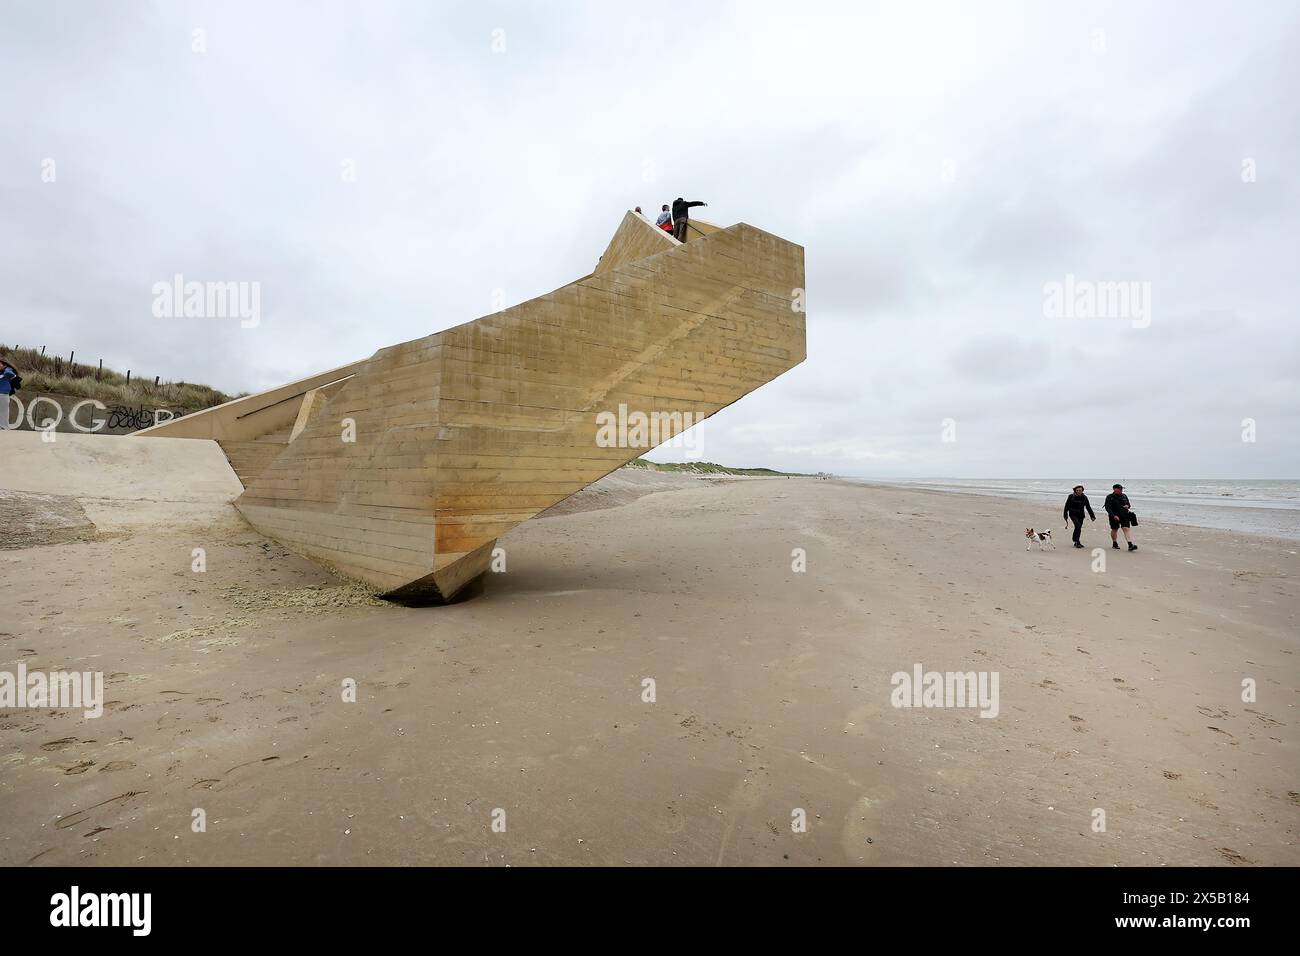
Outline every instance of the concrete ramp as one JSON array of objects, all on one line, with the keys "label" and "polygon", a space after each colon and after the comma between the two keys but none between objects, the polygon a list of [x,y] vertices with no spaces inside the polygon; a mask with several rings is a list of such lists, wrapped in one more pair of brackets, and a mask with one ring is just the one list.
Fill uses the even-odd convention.
[{"label": "concrete ramp", "polygon": [[42,432],[0,431],[0,489],[11,492],[72,498],[80,502],[97,527],[111,528],[144,524],[172,524],[187,517],[235,518],[231,503],[244,489],[216,441],[201,439],[159,438],[143,442],[129,436],[58,433],[48,442]]}]

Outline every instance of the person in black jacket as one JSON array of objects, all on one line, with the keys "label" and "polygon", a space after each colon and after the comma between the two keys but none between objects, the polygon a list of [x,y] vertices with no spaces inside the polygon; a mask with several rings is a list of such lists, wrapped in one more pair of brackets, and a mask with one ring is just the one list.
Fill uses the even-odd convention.
[{"label": "person in black jacket", "polygon": [[688,208],[699,206],[706,206],[707,203],[700,201],[686,201],[679,197],[672,203],[672,217],[674,225],[674,237],[681,242],[686,242],[687,225],[689,217]]},{"label": "person in black jacket", "polygon": [[1130,528],[1134,522],[1129,499],[1123,492],[1123,485],[1116,483],[1111,494],[1106,497],[1104,504],[1104,508],[1108,515],[1113,548],[1118,550],[1117,531],[1122,528],[1130,552],[1137,550],[1137,545],[1132,541]]},{"label": "person in black jacket", "polygon": [[1074,529],[1072,539],[1075,548],[1083,548],[1080,540],[1081,529],[1085,511],[1090,519],[1095,521],[1096,517],[1089,500],[1084,493],[1084,485],[1075,485],[1072,494],[1068,496],[1063,509],[1063,518],[1073,522]]}]

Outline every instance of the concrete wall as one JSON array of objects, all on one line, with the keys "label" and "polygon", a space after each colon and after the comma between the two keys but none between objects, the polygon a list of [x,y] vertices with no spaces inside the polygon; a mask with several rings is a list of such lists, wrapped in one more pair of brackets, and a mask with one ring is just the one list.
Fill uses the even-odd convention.
[{"label": "concrete wall", "polygon": [[215,442],[171,440],[141,443],[128,436],[71,433],[50,436],[38,432],[0,431],[0,487],[8,490],[112,501],[139,502],[229,504],[243,489]]},{"label": "concrete wall", "polygon": [[40,429],[48,419],[56,420],[55,431],[63,433],[127,434],[153,425],[157,422],[185,415],[186,410],[176,406],[139,402],[131,404],[99,403],[83,397],[21,390],[10,398],[10,427],[16,430],[32,430],[34,425]]}]

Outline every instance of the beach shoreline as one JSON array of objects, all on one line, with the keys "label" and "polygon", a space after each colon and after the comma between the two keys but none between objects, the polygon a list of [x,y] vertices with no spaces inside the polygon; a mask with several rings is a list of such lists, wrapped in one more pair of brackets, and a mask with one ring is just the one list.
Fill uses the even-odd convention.
[{"label": "beach shoreline", "polygon": [[[1201,496],[1176,497],[1144,495],[1142,482],[1134,482],[1125,488],[1133,502],[1133,509],[1147,520],[1217,530],[1234,531],[1294,542],[1300,541],[1300,498],[1263,502],[1252,500],[1228,500],[1228,496],[1220,496],[1217,500]],[[940,493],[1012,499],[1050,505],[1055,502],[1057,516],[1069,492],[1069,480],[1060,482],[1062,490],[1046,492],[1023,486],[1018,489],[1010,487],[994,488],[972,481],[966,484],[948,483],[923,479],[877,479],[844,477],[837,480],[909,491],[930,491]],[[1101,515],[1103,502],[1110,489],[1106,486],[1099,492],[1088,492],[1094,511]],[[1300,487],[1300,483],[1287,481],[1286,485]],[[1094,482],[1086,487],[1102,487]]]}]

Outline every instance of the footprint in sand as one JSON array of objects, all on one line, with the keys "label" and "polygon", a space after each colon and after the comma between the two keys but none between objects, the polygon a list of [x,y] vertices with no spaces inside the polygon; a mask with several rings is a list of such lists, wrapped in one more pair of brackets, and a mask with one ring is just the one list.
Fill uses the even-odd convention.
[{"label": "footprint in sand", "polygon": [[100,768],[98,772],[112,772],[133,769],[136,765],[133,761],[125,760],[118,760],[108,762]]},{"label": "footprint in sand", "polygon": [[1253,862],[1234,850],[1224,847],[1217,848],[1220,855],[1229,863],[1233,865],[1248,865]]},{"label": "footprint in sand", "polygon": [[1279,722],[1268,715],[1250,708],[1245,708],[1246,712],[1252,715],[1258,720],[1267,726],[1284,726]]},{"label": "footprint in sand", "polygon": [[92,812],[100,808],[116,804],[124,805],[135,798],[144,795],[148,791],[130,791],[68,815],[57,820],[56,825],[59,829],[66,829],[84,822]]},{"label": "footprint in sand", "polygon": [[1085,723],[1084,718],[1074,715],[1069,715],[1069,719],[1074,723],[1073,730],[1077,732],[1086,732],[1086,727],[1082,726]]},{"label": "footprint in sand", "polygon": [[[79,743],[84,743],[74,737],[68,737],[57,740],[41,744],[40,749],[46,752],[56,752],[68,749]],[[86,743],[91,743],[94,741],[83,741]]]},{"label": "footprint in sand", "polygon": [[71,775],[84,773],[96,764],[94,760],[84,760],[67,767],[63,771],[65,775]]},{"label": "footprint in sand", "polygon": [[235,766],[226,771],[218,778],[205,778],[195,781],[188,789],[202,789],[209,790],[213,789],[232,773],[245,767],[261,764],[266,765],[280,761],[280,756],[272,755],[257,760],[249,761]]},{"label": "footprint in sand", "polygon": [[1163,771],[1163,775],[1166,779],[1173,780],[1178,780],[1182,778],[1182,774],[1169,771]]}]

